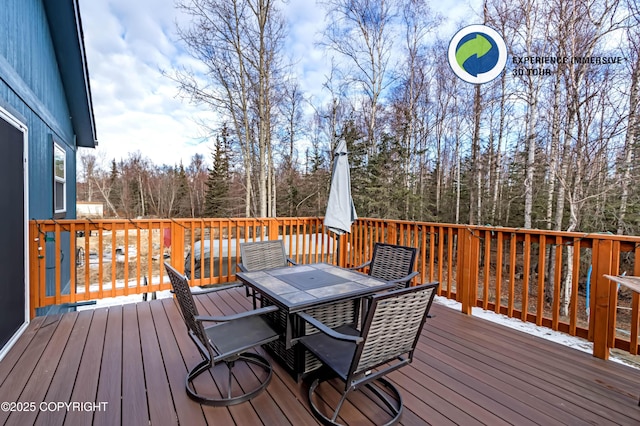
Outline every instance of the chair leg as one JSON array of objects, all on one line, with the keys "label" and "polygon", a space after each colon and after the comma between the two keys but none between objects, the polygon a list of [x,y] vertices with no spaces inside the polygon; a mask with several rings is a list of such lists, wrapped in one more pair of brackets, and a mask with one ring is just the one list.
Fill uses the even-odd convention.
[{"label": "chair leg", "polygon": [[[214,364],[208,360],[204,360],[193,368],[186,377],[186,391],[191,399],[203,405],[220,406],[228,406],[238,404],[250,400],[264,390],[271,380],[273,372],[271,365],[265,358],[257,354],[248,352],[242,354],[233,362],[226,363],[229,370],[228,381],[228,388],[227,397],[221,398],[213,398],[205,396],[196,392],[193,387],[193,380],[198,376],[211,368]],[[267,372],[267,376],[258,386],[251,390],[233,397],[231,388],[232,382],[232,369],[238,361],[254,364],[260,367]]]},{"label": "chair leg", "polygon": [[337,405],[333,415],[331,419],[333,421],[331,422],[335,422],[338,416],[339,412],[342,407],[343,404],[346,399],[350,389],[347,389],[343,394],[340,400]]},{"label": "chair leg", "polygon": [[389,398],[388,394],[382,391],[371,383],[364,385],[373,392],[391,411],[394,417],[391,422],[387,423],[387,425],[395,424],[399,419],[403,410],[403,401],[401,395],[394,385],[384,378],[381,377],[375,380],[375,381],[380,383],[390,391],[394,396],[393,400]]},{"label": "chair leg", "polygon": [[236,362],[232,361],[228,363],[227,362],[228,372],[227,395],[227,398],[230,399],[232,398],[231,393],[232,382],[232,378],[233,374],[232,373],[235,363]]},{"label": "chair leg", "polygon": [[[391,412],[392,418],[383,426],[391,426],[397,424],[400,420],[403,410],[403,403],[401,395],[395,386],[387,380],[381,377],[375,380],[390,391],[393,397],[390,399],[388,394],[382,391],[371,383],[367,383],[365,386],[372,391]],[[320,379],[315,379],[309,387],[308,396],[308,402],[315,417],[324,425],[341,426],[337,421],[339,412],[347,398],[348,394],[352,389],[347,389],[336,406],[331,419],[324,415],[317,407],[313,400],[313,395],[320,384]]]},{"label": "chair leg", "polygon": [[[337,417],[337,411],[335,411],[333,416],[333,420],[325,416],[317,407],[313,400],[313,395],[316,389],[320,385],[320,381],[317,377],[312,383],[309,388],[308,393],[308,401],[313,414],[323,425],[329,425],[342,426],[338,423],[334,421]],[[340,404],[341,406],[342,399]]]}]

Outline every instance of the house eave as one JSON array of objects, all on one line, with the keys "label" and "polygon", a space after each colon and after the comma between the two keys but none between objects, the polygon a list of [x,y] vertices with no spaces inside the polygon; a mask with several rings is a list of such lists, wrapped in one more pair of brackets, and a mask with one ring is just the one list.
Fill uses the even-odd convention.
[{"label": "house eave", "polygon": [[77,146],[94,148],[97,144],[97,139],[90,84],[79,5],[77,0],[44,0],[44,6],[51,33],[53,43],[60,73],[68,103]]}]

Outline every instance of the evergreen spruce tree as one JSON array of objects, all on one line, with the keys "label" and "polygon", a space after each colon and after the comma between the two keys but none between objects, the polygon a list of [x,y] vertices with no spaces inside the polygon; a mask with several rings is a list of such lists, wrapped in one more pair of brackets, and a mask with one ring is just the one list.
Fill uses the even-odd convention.
[{"label": "evergreen spruce tree", "polygon": [[204,212],[206,217],[224,217],[228,216],[228,201],[230,182],[230,175],[229,152],[228,131],[225,125],[220,135],[216,137],[215,149],[212,154],[213,164],[209,171],[208,178],[206,183],[205,208]]},{"label": "evergreen spruce tree", "polygon": [[119,178],[119,174],[117,164],[115,159],[112,159],[108,187],[110,189],[107,195],[109,204],[113,206],[114,210],[114,214],[120,209],[121,205],[120,201],[121,189],[121,182]]},{"label": "evergreen spruce tree", "polygon": [[177,217],[192,217],[191,208],[189,192],[189,187],[186,172],[181,161],[177,171],[178,186],[177,188],[176,199]]}]

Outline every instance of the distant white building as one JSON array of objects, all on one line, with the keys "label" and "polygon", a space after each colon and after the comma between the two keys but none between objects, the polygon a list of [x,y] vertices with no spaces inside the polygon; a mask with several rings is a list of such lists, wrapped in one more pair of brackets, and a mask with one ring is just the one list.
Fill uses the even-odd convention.
[{"label": "distant white building", "polygon": [[85,218],[103,218],[103,210],[104,208],[103,203],[97,202],[82,202],[78,201],[76,204],[76,217],[80,219]]}]

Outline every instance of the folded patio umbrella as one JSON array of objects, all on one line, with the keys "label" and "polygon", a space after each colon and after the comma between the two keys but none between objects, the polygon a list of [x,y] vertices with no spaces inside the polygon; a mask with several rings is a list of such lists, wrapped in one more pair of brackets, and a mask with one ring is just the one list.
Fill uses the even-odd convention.
[{"label": "folded patio umbrella", "polygon": [[334,164],[332,174],[331,184],[327,208],[324,220],[324,225],[331,231],[339,235],[346,232],[350,233],[352,224],[357,218],[351,192],[350,169],[345,140],[340,140],[334,152]]}]

